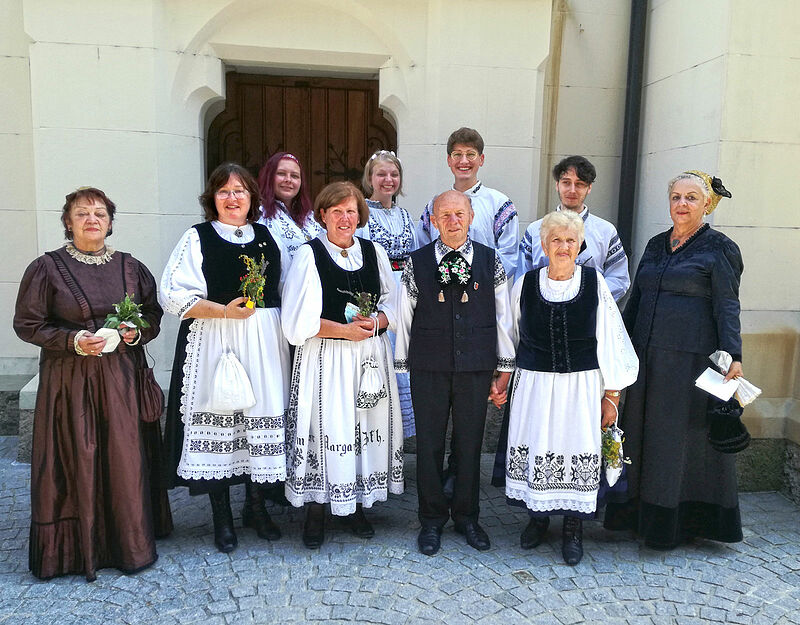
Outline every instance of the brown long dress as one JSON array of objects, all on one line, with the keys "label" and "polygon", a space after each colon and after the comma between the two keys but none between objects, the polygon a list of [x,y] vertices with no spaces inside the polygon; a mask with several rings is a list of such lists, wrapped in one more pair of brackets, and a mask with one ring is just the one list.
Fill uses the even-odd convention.
[{"label": "brown long dress", "polygon": [[[39,578],[83,573],[89,581],[96,579],[96,570],[112,566],[129,573],[151,565],[156,560],[155,535],[167,535],[173,527],[166,494],[154,478],[152,490],[150,475],[156,476],[159,469],[160,423],[140,423],[136,370],[147,365],[142,345],[157,336],[162,312],[156,298],[155,280],[146,267],[126,253],[114,252],[105,264],[86,264],[84,255],[74,258],[63,248],[37,258],[27,269],[22,279],[15,309],[14,328],[20,339],[41,347],[38,394],[35,408],[31,473],[31,523],[28,568]],[[126,293],[133,293],[151,327],[143,330],[140,344],[131,347],[121,341],[116,350],[98,357],[76,355],[73,341],[78,330],[101,328],[106,316]],[[63,262],[67,280],[56,265],[58,258]]]}]

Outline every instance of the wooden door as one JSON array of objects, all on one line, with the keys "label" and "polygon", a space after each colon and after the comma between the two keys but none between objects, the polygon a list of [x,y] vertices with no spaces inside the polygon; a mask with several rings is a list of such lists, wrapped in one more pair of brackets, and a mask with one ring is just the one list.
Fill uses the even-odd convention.
[{"label": "wooden door", "polygon": [[324,185],[334,180],[350,180],[359,187],[366,159],[377,149],[396,150],[396,131],[378,107],[378,80],[365,80],[255,75],[231,72],[226,75],[226,108],[210,124],[207,140],[207,175],[219,164],[226,161],[238,162],[256,175],[269,156],[278,151],[289,151],[298,157],[309,179],[312,200]]}]

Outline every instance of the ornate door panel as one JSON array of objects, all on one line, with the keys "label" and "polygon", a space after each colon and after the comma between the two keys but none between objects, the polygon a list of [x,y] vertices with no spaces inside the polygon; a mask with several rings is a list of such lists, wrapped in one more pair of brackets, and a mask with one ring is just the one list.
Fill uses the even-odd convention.
[{"label": "ornate door panel", "polygon": [[242,164],[255,175],[269,156],[277,151],[289,151],[299,158],[309,178],[312,197],[328,182],[345,179],[353,181],[358,187],[366,160],[377,149],[396,150],[396,131],[378,107],[378,80],[366,80],[253,75],[231,72],[226,75],[226,108],[210,124],[207,140],[207,175],[221,162],[232,161]]}]

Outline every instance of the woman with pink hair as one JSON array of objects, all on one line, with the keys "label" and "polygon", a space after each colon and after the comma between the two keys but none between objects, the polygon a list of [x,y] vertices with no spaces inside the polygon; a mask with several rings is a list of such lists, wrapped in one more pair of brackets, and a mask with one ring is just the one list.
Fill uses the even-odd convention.
[{"label": "woman with pink hair", "polygon": [[269,158],[259,172],[258,183],[262,199],[260,223],[267,226],[273,237],[281,240],[292,258],[299,247],[322,232],[322,228],[314,218],[312,204],[305,175],[297,157],[288,152],[277,152]]}]

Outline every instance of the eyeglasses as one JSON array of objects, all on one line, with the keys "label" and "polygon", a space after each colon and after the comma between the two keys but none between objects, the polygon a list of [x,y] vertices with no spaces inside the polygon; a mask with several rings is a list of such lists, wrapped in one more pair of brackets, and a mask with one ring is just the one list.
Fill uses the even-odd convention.
[{"label": "eyeglasses", "polygon": [[455,151],[450,153],[450,157],[456,161],[461,160],[462,157],[466,157],[469,162],[473,162],[477,159],[479,155],[476,151],[472,151],[464,152]]},{"label": "eyeglasses", "polygon": [[249,191],[245,189],[237,189],[227,190],[221,189],[216,192],[215,196],[220,199],[226,199],[230,197],[237,199],[242,199],[249,195]]}]

